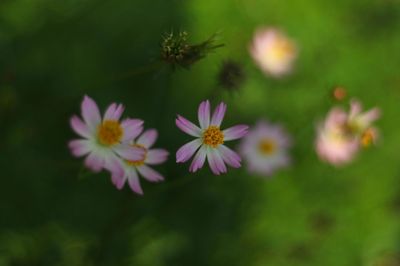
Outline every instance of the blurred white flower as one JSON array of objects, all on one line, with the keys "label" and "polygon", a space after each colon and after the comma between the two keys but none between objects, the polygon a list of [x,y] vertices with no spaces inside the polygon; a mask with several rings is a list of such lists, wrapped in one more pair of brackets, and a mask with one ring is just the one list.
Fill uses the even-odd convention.
[{"label": "blurred white flower", "polygon": [[250,52],[253,58],[262,70],[267,74],[274,77],[281,77],[291,72],[295,60],[298,54],[296,44],[283,33],[275,28],[270,27],[268,28],[262,28],[257,30],[254,36],[254,38],[250,47]]},{"label": "blurred white flower", "polygon": [[240,145],[239,150],[245,161],[250,172],[268,176],[272,175],[275,171],[290,164],[290,157],[288,153],[288,149],[291,145],[291,139],[286,132],[281,126],[271,124],[265,121],[259,121],[254,128],[252,128],[242,141]]}]

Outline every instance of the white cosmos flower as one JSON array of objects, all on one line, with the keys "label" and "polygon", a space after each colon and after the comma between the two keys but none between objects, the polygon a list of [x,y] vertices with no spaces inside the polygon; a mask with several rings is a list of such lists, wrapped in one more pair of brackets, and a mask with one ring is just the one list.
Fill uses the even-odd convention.
[{"label": "white cosmos flower", "polygon": [[238,154],[223,144],[228,141],[242,138],[247,133],[248,127],[247,125],[237,125],[221,131],[220,127],[224,117],[226,109],[226,104],[221,102],[216,108],[211,118],[210,115],[210,103],[208,100],[203,102],[199,105],[198,112],[198,116],[200,127],[195,125],[183,117],[179,115],[176,120],[176,124],[179,129],[195,138],[194,140],[182,146],[176,153],[176,163],[183,163],[187,161],[195,154],[194,158],[190,166],[189,171],[194,172],[203,167],[206,158],[212,171],[216,176],[227,172],[226,164],[232,167],[237,168],[241,166],[241,159]]},{"label": "white cosmos flower", "polygon": [[145,153],[144,149],[130,146],[128,142],[141,133],[143,121],[138,119],[127,119],[119,121],[124,110],[124,105],[113,103],[109,106],[106,111],[103,118],[102,118],[98,107],[94,100],[87,96],[85,96],[82,102],[81,109],[83,120],[75,115],[71,118],[70,123],[73,130],[82,138],[70,141],[68,145],[73,155],[77,157],[81,157],[86,156],[85,162],[85,166],[95,172],[99,172],[104,168],[111,171],[116,175],[121,176],[123,172],[122,164],[120,163],[119,156],[129,160],[143,160]]}]

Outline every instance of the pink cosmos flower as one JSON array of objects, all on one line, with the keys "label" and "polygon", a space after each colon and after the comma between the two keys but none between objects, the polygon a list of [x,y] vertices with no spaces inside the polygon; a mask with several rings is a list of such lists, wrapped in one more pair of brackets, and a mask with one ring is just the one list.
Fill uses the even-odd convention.
[{"label": "pink cosmos flower", "polygon": [[124,175],[122,176],[115,175],[112,179],[113,183],[118,189],[122,189],[126,181],[127,181],[131,189],[138,194],[143,195],[143,191],[140,184],[139,178],[139,174],[143,176],[146,179],[151,182],[158,182],[164,180],[164,177],[159,173],[148,166],[149,165],[158,165],[164,163],[167,159],[169,154],[167,150],[161,149],[151,149],[157,138],[159,133],[154,129],[150,129],[145,131],[142,135],[137,138],[137,140],[132,140],[129,144],[133,147],[137,147],[141,148],[145,150],[145,155],[143,159],[139,160],[131,160],[121,159],[124,171]]},{"label": "pink cosmos flower", "polygon": [[293,64],[298,55],[296,44],[283,33],[275,28],[269,27],[258,29],[255,34],[253,41],[250,47],[250,52],[254,60],[265,73],[274,77],[281,77],[291,72]]},{"label": "pink cosmos flower", "polygon": [[271,124],[265,121],[259,121],[253,129],[251,129],[241,142],[239,149],[240,153],[246,161],[249,171],[266,176],[270,176],[278,169],[288,166],[290,163],[290,157],[287,150],[291,147],[291,139],[282,126]]},{"label": "pink cosmos flower", "polygon": [[195,125],[183,117],[179,115],[176,120],[177,127],[186,133],[196,138],[196,139],[182,146],[176,153],[176,159],[177,163],[183,163],[187,161],[196,153],[196,154],[189,168],[190,172],[194,172],[203,167],[206,157],[213,173],[217,175],[228,172],[225,163],[232,167],[237,168],[241,166],[241,159],[238,154],[224,145],[224,142],[241,138],[246,135],[248,129],[248,125],[237,125],[224,130],[219,129],[225,114],[226,108],[226,104],[222,102],[218,105],[211,117],[210,116],[210,103],[208,100],[201,103],[198,110],[198,116],[200,127]]},{"label": "pink cosmos flower", "polygon": [[374,108],[368,111],[364,112],[362,112],[362,107],[361,103],[357,100],[352,100],[351,103],[350,110],[347,123],[350,131],[358,136],[364,133],[365,131],[366,130],[370,128],[372,123],[378,119],[379,119],[380,115],[380,111],[378,108]]},{"label": "pink cosmos flower", "polygon": [[121,122],[119,121],[124,109],[124,105],[113,103],[107,108],[103,118],[102,118],[98,107],[94,100],[85,95],[81,105],[81,111],[83,120],[75,115],[71,117],[70,124],[72,128],[82,139],[71,140],[68,145],[73,155],[77,157],[86,156],[85,162],[85,166],[95,172],[99,172],[104,168],[111,171],[118,176],[122,176],[124,172],[118,156],[130,160],[142,160],[145,154],[144,150],[140,148],[131,146],[127,143],[141,133],[143,121],[136,119],[126,119]]},{"label": "pink cosmos flower", "polygon": [[360,102],[353,100],[351,103],[350,111],[348,114],[340,108],[334,107],[329,113],[325,121],[317,126],[318,133],[316,141],[316,152],[321,159],[337,166],[345,164],[353,160],[362,145],[363,146],[368,145],[376,140],[377,136],[377,130],[371,126],[374,121],[379,118],[380,114],[379,109],[375,108],[363,113]]},{"label": "pink cosmos flower", "polygon": [[351,161],[359,150],[359,144],[357,139],[352,136],[347,134],[344,129],[347,121],[348,115],[341,109],[337,108],[333,108],[329,113],[326,119],[323,123],[318,126],[318,134],[316,142],[316,150],[318,155],[321,159],[330,163],[334,165],[341,165]]}]

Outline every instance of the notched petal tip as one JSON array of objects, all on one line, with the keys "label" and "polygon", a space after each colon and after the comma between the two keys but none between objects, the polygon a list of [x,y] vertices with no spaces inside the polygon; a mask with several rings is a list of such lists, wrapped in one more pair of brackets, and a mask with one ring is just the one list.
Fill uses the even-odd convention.
[{"label": "notched petal tip", "polygon": [[216,107],[211,119],[211,124],[219,127],[221,124],[225,115],[226,110],[227,106],[224,102],[220,102],[217,107]]},{"label": "notched petal tip", "polygon": [[161,164],[167,161],[168,160],[169,152],[163,149],[151,149],[147,151],[147,154],[145,162],[147,164],[156,165]]},{"label": "notched petal tip", "polygon": [[85,138],[90,138],[91,132],[88,127],[77,115],[73,115],[70,119],[70,126],[75,133]]},{"label": "notched petal tip", "polygon": [[179,115],[178,116],[176,120],[175,119],[176,125],[181,131],[182,131],[187,134],[195,137],[199,137],[201,133],[201,129],[185,118]]},{"label": "notched petal tip", "polygon": [[111,176],[112,182],[114,185],[118,190],[122,190],[124,186],[125,182],[125,177],[123,176],[118,175],[114,173],[112,173],[112,178]]},{"label": "notched petal tip", "polygon": [[130,117],[126,118],[120,123],[123,124],[130,124],[136,126],[141,126],[145,123],[144,122],[142,119],[132,118],[128,118]]}]

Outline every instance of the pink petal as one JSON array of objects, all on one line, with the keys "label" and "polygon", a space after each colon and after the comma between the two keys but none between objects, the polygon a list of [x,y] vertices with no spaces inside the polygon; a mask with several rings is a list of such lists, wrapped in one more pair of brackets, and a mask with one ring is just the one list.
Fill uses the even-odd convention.
[{"label": "pink petal", "polygon": [[86,158],[84,163],[86,167],[95,172],[100,172],[102,169],[104,165],[104,158],[101,157],[92,152]]},{"label": "pink petal", "polygon": [[249,127],[246,125],[236,125],[223,131],[224,137],[224,141],[234,140],[237,139],[241,138],[247,134],[248,130]]},{"label": "pink petal", "polygon": [[211,123],[211,125],[220,126],[224,117],[226,110],[227,107],[225,103],[221,102],[216,108],[212,116]]},{"label": "pink petal", "polygon": [[117,107],[117,108],[114,113],[114,117],[113,115],[114,120],[119,120],[121,118],[122,114],[125,109],[125,107],[121,104],[120,103]]},{"label": "pink petal", "polygon": [[207,99],[207,101],[203,101],[200,105],[198,111],[198,117],[199,123],[201,128],[204,129],[208,128],[210,123],[210,103]]},{"label": "pink petal", "polygon": [[118,190],[121,190],[124,186],[125,183],[127,179],[127,176],[119,176],[116,174],[112,173],[112,178],[111,176],[112,182]]},{"label": "pink petal", "polygon": [[105,120],[114,120],[110,117],[113,117],[115,111],[117,107],[117,104],[115,103],[111,103],[113,104],[110,104],[106,110],[106,111],[103,118]]},{"label": "pink petal", "polygon": [[344,165],[354,159],[360,147],[359,143],[357,139],[350,139],[339,142],[335,139],[333,139],[328,136],[326,136],[324,131],[319,131],[317,139],[315,145],[316,151],[320,159],[328,162],[336,166]]},{"label": "pink petal", "polygon": [[123,120],[121,124],[122,127],[124,132],[122,141],[125,142],[125,141],[129,141],[134,139],[142,132],[143,128],[143,120],[137,119],[128,119],[130,118]]},{"label": "pink petal", "polygon": [[347,113],[342,110],[342,109],[335,107],[333,108],[332,108],[327,117],[325,124],[326,127],[331,129],[335,129],[342,126],[346,121],[348,118],[348,117]]},{"label": "pink petal", "polygon": [[78,116],[74,115],[70,120],[70,124],[73,130],[79,135],[85,138],[89,138],[91,136],[90,131],[88,127]]},{"label": "pink petal", "polygon": [[90,142],[87,140],[73,140],[68,143],[68,147],[70,148],[72,154],[76,157],[80,157],[85,155],[91,152]]},{"label": "pink petal", "polygon": [[354,117],[361,113],[362,109],[362,107],[361,103],[357,100],[352,100],[350,106],[350,112],[349,116],[352,117]]},{"label": "pink petal", "polygon": [[129,173],[128,179],[128,183],[132,191],[133,191],[140,195],[143,195],[143,191],[141,187],[139,178],[137,173],[136,170],[131,170]]},{"label": "pink petal", "polygon": [[168,151],[167,151],[163,149],[150,149],[152,150],[148,150],[145,163],[152,165],[160,164],[165,162],[167,159],[169,154]]},{"label": "pink petal", "polygon": [[378,119],[381,115],[380,109],[376,108],[374,108],[363,114],[362,119],[364,123],[369,124]]},{"label": "pink petal", "polygon": [[183,117],[179,115],[178,114],[178,118],[176,120],[176,124],[179,129],[188,134],[195,137],[199,137],[201,134],[201,129]]},{"label": "pink petal", "polygon": [[117,105],[116,103],[112,103],[107,109],[104,116],[104,120],[111,120],[118,121],[120,118],[125,108],[124,107],[122,104]]},{"label": "pink petal", "polygon": [[221,156],[217,150],[213,148],[208,148],[207,155],[209,165],[212,171],[215,175],[219,175],[222,173],[226,173],[227,171],[226,165],[225,164]]},{"label": "pink petal", "polygon": [[223,161],[229,165],[234,168],[239,168],[241,165],[241,159],[239,155],[235,152],[224,145],[220,145],[218,148],[219,151],[222,157]]},{"label": "pink petal", "polygon": [[137,139],[136,143],[142,145],[146,148],[150,148],[155,142],[158,136],[158,134],[157,130],[153,129],[148,129]]},{"label": "pink petal", "polygon": [[106,169],[111,173],[113,178],[123,178],[125,174],[125,172],[122,163],[122,159],[116,156],[110,156],[107,158],[106,159],[104,167]]},{"label": "pink petal", "polygon": [[137,168],[139,172],[143,177],[149,181],[154,182],[158,182],[164,180],[164,178],[161,174],[149,167],[145,165],[144,165],[137,167]]},{"label": "pink petal", "polygon": [[145,149],[138,147],[134,147],[130,145],[124,145],[120,144],[113,147],[113,150],[120,156],[124,159],[132,161],[140,161],[144,159],[145,155]]},{"label": "pink petal", "polygon": [[190,159],[203,142],[199,139],[196,139],[184,145],[177,151],[176,156],[176,161],[177,163],[181,163],[185,162]]},{"label": "pink petal", "polygon": [[101,122],[101,117],[99,109],[97,105],[94,100],[89,97],[85,95],[81,107],[82,115],[85,122],[88,126],[90,130],[94,131]]},{"label": "pink petal", "polygon": [[203,167],[206,157],[207,153],[207,149],[205,145],[203,145],[196,154],[190,166],[189,171],[194,173],[195,172],[199,169]]}]

